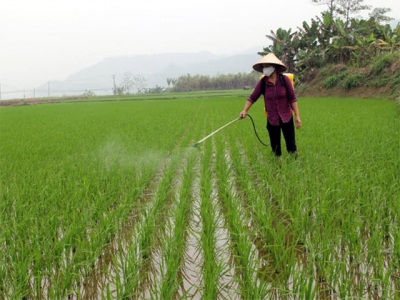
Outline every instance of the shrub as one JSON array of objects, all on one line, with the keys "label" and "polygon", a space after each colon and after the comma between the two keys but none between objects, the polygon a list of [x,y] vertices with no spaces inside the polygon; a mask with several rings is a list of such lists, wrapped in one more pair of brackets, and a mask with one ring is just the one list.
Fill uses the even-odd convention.
[{"label": "shrub", "polygon": [[333,88],[337,86],[338,86],[339,82],[341,82],[347,75],[347,73],[338,73],[340,74],[336,74],[329,77],[323,81],[323,86],[328,89]]},{"label": "shrub", "polygon": [[400,114],[400,96],[398,96],[396,100],[398,110],[399,116]]},{"label": "shrub", "polygon": [[347,90],[358,87],[359,86],[363,84],[365,80],[365,75],[363,74],[352,74],[344,78],[344,79],[341,84],[341,87]]},{"label": "shrub", "polygon": [[384,86],[388,84],[390,80],[389,78],[385,76],[380,76],[382,77],[378,77],[375,79],[371,80],[371,81],[366,83],[366,86],[379,87],[380,87]]},{"label": "shrub", "polygon": [[376,60],[371,67],[370,74],[371,75],[378,75],[382,74],[385,69],[385,68],[390,67],[390,66],[394,61],[394,55],[392,54],[384,54],[377,58]]},{"label": "shrub", "polygon": [[[400,73],[397,73],[395,76],[391,77],[390,83],[391,87],[390,86],[393,95],[399,95],[400,93]],[[398,96],[399,104],[400,102],[400,96]]]}]

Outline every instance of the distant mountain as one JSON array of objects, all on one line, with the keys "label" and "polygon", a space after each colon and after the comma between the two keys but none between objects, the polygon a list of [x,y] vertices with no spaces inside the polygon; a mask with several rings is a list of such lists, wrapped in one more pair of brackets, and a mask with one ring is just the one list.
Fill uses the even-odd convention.
[{"label": "distant mountain", "polygon": [[92,91],[98,95],[108,94],[112,94],[114,79],[117,86],[121,85],[125,71],[130,73],[146,77],[147,88],[151,88],[157,85],[163,87],[167,86],[166,78],[178,78],[179,76],[189,74],[194,75],[198,74],[203,75],[215,76],[219,74],[230,74],[242,72],[248,73],[252,71],[252,65],[261,58],[256,51],[252,52],[246,51],[242,53],[229,55],[217,55],[209,52],[187,53],[179,53],[144,55],[109,57],[90,67],[84,69],[68,77],[65,81],[61,81],[46,83],[37,88],[37,93],[43,92],[47,96],[49,91],[52,96],[73,95],[78,95],[82,94],[86,91]]}]

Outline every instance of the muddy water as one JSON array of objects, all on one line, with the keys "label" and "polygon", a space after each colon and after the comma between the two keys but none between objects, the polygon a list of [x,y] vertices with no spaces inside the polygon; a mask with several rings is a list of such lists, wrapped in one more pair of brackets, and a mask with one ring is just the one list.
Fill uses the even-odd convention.
[{"label": "muddy water", "polygon": [[[117,253],[124,253],[127,246],[134,233],[134,225],[140,220],[138,211],[132,214],[122,230],[118,234],[115,240],[121,240],[119,244],[110,244],[99,258],[92,272],[81,287],[81,296],[75,299],[100,299],[107,296],[107,288],[116,297],[114,282],[116,275],[123,276],[117,266],[121,263],[121,258]],[[193,203],[186,244],[186,249],[183,259],[183,266],[178,275],[182,282],[175,298],[196,299],[201,299],[203,282],[202,271],[203,256],[201,247],[199,243],[203,225],[200,215],[199,179],[196,180],[193,186]],[[306,269],[313,269],[314,279],[312,286],[320,299],[339,299],[337,292],[341,283],[340,280],[333,286],[312,260],[309,249],[303,244],[295,244],[296,238],[290,216],[280,207],[278,202],[271,197],[271,214],[275,219],[272,223],[275,228],[285,231],[284,244],[294,250],[295,265],[291,273],[301,273]],[[225,272],[218,282],[220,293],[222,299],[240,299],[240,286],[236,280],[235,265],[230,248],[231,238],[224,220],[224,214],[219,203],[215,174],[214,172],[213,183],[212,204],[216,213],[218,225],[217,235],[216,256],[219,263],[225,266]],[[277,291],[273,292],[273,287],[283,281],[282,274],[276,271],[281,267],[273,264],[273,259],[270,252],[265,248],[265,241],[254,233],[257,225],[248,212],[246,221],[249,229],[249,238],[253,244],[255,256],[254,260],[258,262],[260,280],[271,283],[271,298],[280,299],[286,298]],[[148,281],[144,283],[144,289],[141,298],[150,298],[156,287],[153,282],[160,281],[161,276],[160,272],[162,256],[161,248],[156,248],[152,254]],[[373,278],[374,269],[364,263],[356,265],[348,261],[346,268],[348,272],[354,274],[354,291],[360,288],[361,284],[365,283],[367,277]],[[241,195],[242,192],[235,182],[235,171],[232,166],[229,148],[226,148],[225,159],[228,163],[232,175],[230,183],[232,187],[232,194]],[[369,298],[378,299],[382,298],[382,291],[370,280],[366,287],[364,295]],[[145,192],[145,197],[140,201],[147,202],[156,189],[162,174],[162,170]],[[393,291],[400,289],[400,273],[393,272],[389,280]],[[287,290],[295,290],[293,274],[284,280],[288,283]],[[391,267],[389,254],[383,269],[386,273]],[[335,253],[346,252],[338,247],[334,251]],[[336,257],[339,260],[348,258],[344,255]],[[245,205],[240,209],[245,212]],[[179,182],[173,184],[179,186]]]},{"label": "muddy water", "polygon": [[240,289],[239,285],[235,279],[235,267],[233,263],[230,247],[231,241],[229,232],[225,224],[224,219],[222,215],[221,209],[218,204],[217,197],[216,187],[214,185],[214,191],[213,196],[216,213],[216,215],[218,218],[218,225],[216,233],[217,238],[216,251],[217,263],[225,266],[224,272],[219,281],[220,291],[223,299],[240,299],[239,295]]},{"label": "muddy water", "polygon": [[[204,283],[202,273],[202,265],[204,260],[203,251],[200,244],[203,227],[200,211],[200,204],[202,200],[200,196],[200,179],[197,177],[193,190],[193,197],[194,197],[192,217],[190,223],[190,231],[187,242],[187,246],[184,258],[184,266],[181,273],[183,283],[178,292],[179,296],[185,299],[202,299],[202,291]],[[238,291],[239,287],[234,278],[234,265],[233,267],[229,246],[230,242],[229,233],[224,223],[221,211],[218,202],[218,198],[215,178],[213,178],[213,191],[211,195],[211,200],[213,208],[215,212],[216,220],[210,220],[217,225],[216,235],[215,239],[217,243],[215,250],[216,264],[225,266],[223,271],[217,284],[219,288],[221,299],[240,299],[234,291]]]},{"label": "muddy water", "polygon": [[189,225],[190,230],[188,236],[183,266],[181,273],[182,284],[177,292],[180,297],[186,296],[184,297],[188,299],[201,300],[200,284],[203,280],[201,270],[201,266],[203,259],[201,248],[199,244],[202,228],[202,222],[200,216],[199,182],[199,178],[197,178],[194,184],[194,191],[192,195],[194,199],[192,216]]},{"label": "muddy water", "polygon": [[[122,271],[119,267],[123,262],[124,256],[135,233],[139,230],[137,224],[140,223],[140,214],[144,214],[137,211],[131,215],[122,229],[116,236],[114,242],[107,247],[96,263],[90,275],[85,279],[83,284],[80,289],[80,299],[100,299],[106,297],[107,289],[112,292],[110,293],[116,297],[116,287],[114,283],[117,277],[123,278]],[[198,213],[194,212],[190,222],[190,227],[186,249],[184,260],[183,269],[178,273],[183,283],[177,293],[193,299],[201,299],[200,289],[194,288],[199,286],[202,281],[201,274],[201,264],[202,258],[200,248],[198,244],[199,239],[196,232],[201,226],[201,220],[197,217]],[[152,250],[150,262],[146,268],[147,278],[140,283],[141,291],[138,291],[137,295],[141,295],[140,298],[148,299],[157,294],[156,288],[158,282],[161,282],[162,258],[163,254],[159,244],[158,248]],[[164,171],[160,169],[157,175],[145,191],[144,196],[140,201],[144,203],[149,201],[156,190]],[[170,225],[163,228],[168,227],[170,232],[160,232],[161,236],[173,233],[174,223],[173,217],[167,217],[167,221]],[[175,180],[172,185],[177,191],[181,185],[180,178],[180,174],[176,175]],[[168,205],[168,212],[173,212],[175,205],[173,202]],[[198,203],[194,202],[193,209],[198,210]],[[181,165],[183,169],[186,163],[185,161]],[[148,203],[149,207],[152,203]]]},{"label": "muddy water", "polygon": [[[230,235],[228,230],[225,224],[221,224],[221,230],[227,238],[226,242],[224,246],[224,262],[226,265],[231,264],[232,266],[227,275],[225,281],[230,284],[225,285],[226,289],[225,294],[226,292],[227,299],[241,299],[240,294],[241,289],[240,284],[233,278],[238,277],[235,273],[235,268],[239,266],[233,265],[234,261],[232,258],[231,250],[230,250],[228,245],[232,243],[229,237]],[[236,176],[234,175],[234,171],[231,154],[229,150],[229,146],[225,144],[224,160],[227,162],[228,170],[232,175],[228,180],[229,185],[231,189],[231,194],[237,197],[240,193],[237,188],[235,180]],[[255,266],[259,264],[261,258],[259,250],[257,248],[255,243],[253,243],[252,248],[250,252],[253,253],[252,257],[249,263]],[[244,219],[244,224],[251,224],[251,217],[245,213],[246,210],[242,207],[242,203],[238,200],[238,210],[243,212]],[[220,220],[224,220],[224,216],[220,209],[219,210],[221,216]],[[216,179],[214,182],[214,189],[217,190]],[[252,237],[249,236],[249,242]],[[255,273],[254,276],[258,276]],[[237,293],[233,293],[234,290]],[[217,195],[214,197],[217,198]]]},{"label": "muddy water", "polygon": [[[91,273],[83,279],[83,283],[80,287],[80,299],[104,299],[107,295],[107,290],[114,296],[116,297],[116,291],[115,280],[118,273],[118,276],[122,277],[122,273],[118,266],[120,266],[123,261],[124,254],[132,238],[135,234],[136,226],[139,222],[143,213],[139,208],[133,210],[119,232],[115,235],[114,239],[104,250],[97,260]],[[157,172],[155,176],[144,191],[141,198],[138,199],[139,203],[147,204],[150,208],[151,203],[148,203],[156,189],[163,175],[165,164]]]}]

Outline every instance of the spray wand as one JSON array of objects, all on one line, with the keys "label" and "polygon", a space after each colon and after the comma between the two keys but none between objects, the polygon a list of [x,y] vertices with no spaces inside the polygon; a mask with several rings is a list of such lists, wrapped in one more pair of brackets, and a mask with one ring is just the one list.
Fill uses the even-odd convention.
[{"label": "spray wand", "polygon": [[[219,131],[237,121],[238,120],[242,119],[240,117],[235,119],[221,127],[216,130],[205,137],[194,144],[193,143],[193,147],[197,147],[197,145],[201,143],[218,132]],[[257,138],[258,138],[259,142],[265,146],[267,146],[270,144],[266,144],[262,142],[257,133],[255,125],[252,117],[248,114],[247,115],[250,119],[252,123],[253,127],[255,133]]]},{"label": "spray wand", "polygon": [[216,133],[226,127],[240,119],[241,118],[237,118],[235,119],[221,127],[210,134],[197,142],[194,145],[193,143],[193,147],[197,147],[198,144],[204,141],[215,134]]}]

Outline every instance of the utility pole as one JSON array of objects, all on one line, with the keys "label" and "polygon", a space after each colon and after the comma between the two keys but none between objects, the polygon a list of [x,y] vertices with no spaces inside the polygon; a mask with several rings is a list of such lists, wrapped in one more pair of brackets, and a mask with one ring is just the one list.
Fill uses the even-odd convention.
[{"label": "utility pole", "polygon": [[113,81],[113,92],[115,96],[117,94],[115,80],[115,75],[112,75]]}]

